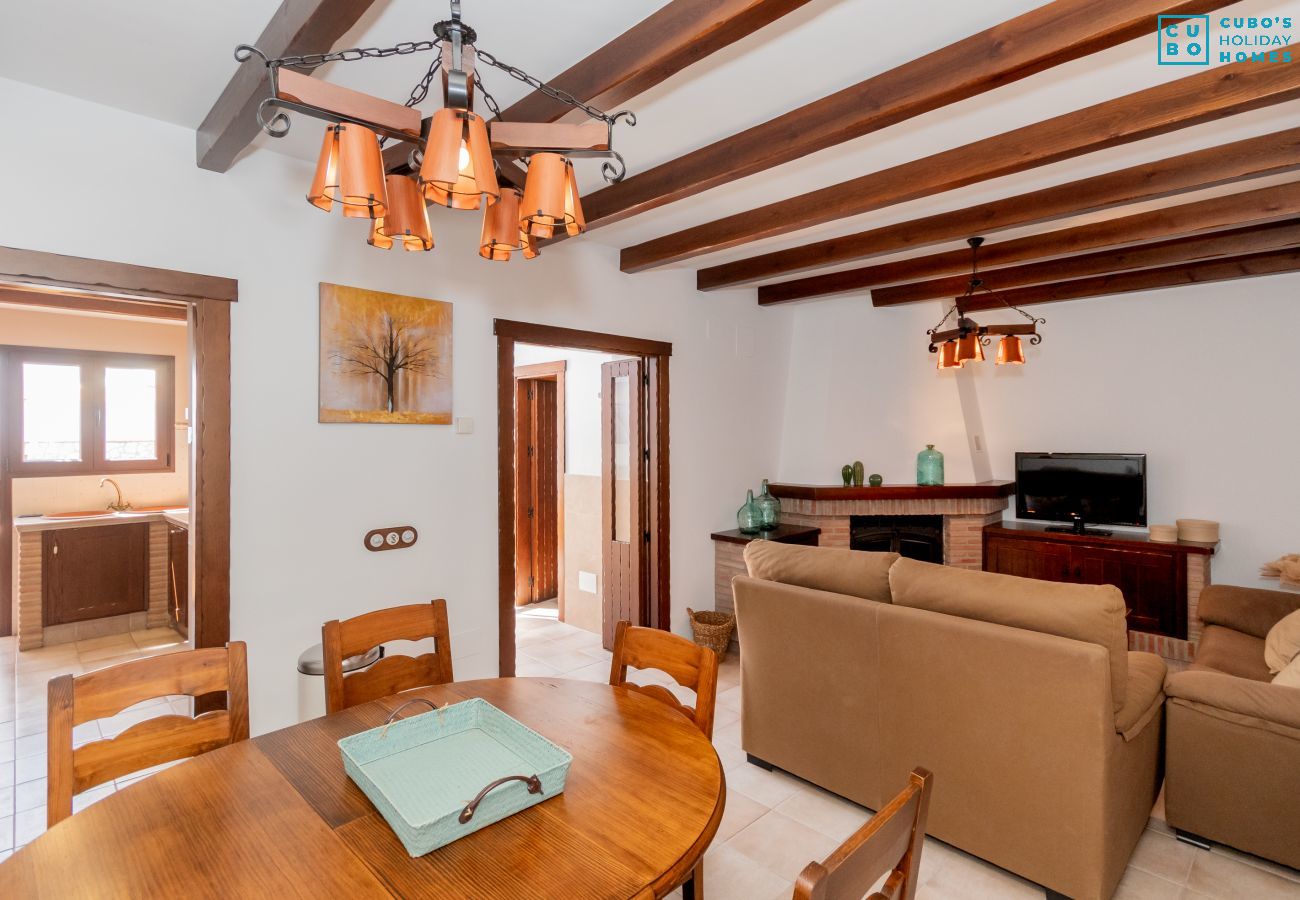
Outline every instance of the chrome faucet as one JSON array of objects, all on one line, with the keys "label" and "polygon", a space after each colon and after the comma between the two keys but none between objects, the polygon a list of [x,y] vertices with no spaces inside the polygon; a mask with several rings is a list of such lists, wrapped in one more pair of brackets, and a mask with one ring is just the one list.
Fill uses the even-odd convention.
[{"label": "chrome faucet", "polygon": [[116,498],[115,502],[110,502],[107,506],[108,509],[119,512],[125,511],[132,508],[130,503],[124,501],[121,489],[118,483],[112,478],[106,477],[100,480],[99,487],[103,488],[105,484],[111,484],[116,492]]}]

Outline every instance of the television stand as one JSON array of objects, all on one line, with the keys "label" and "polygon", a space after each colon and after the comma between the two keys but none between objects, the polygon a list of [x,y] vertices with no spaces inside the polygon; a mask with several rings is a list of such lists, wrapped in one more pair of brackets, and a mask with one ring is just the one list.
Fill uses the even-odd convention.
[{"label": "television stand", "polygon": [[1114,532],[1109,530],[1101,529],[1095,529],[1083,527],[1081,522],[1076,525],[1064,526],[1047,526],[1043,530],[1050,533],[1061,533],[1083,535],[1087,536],[1108,537],[1113,536]]}]

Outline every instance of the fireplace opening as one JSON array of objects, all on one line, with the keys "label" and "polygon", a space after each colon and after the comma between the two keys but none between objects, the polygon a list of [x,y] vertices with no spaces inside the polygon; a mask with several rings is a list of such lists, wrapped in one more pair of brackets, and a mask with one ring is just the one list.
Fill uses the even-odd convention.
[{"label": "fireplace opening", "polygon": [[906,515],[900,516],[863,516],[850,516],[850,549],[883,552],[895,552],[907,558],[943,564],[943,517]]}]

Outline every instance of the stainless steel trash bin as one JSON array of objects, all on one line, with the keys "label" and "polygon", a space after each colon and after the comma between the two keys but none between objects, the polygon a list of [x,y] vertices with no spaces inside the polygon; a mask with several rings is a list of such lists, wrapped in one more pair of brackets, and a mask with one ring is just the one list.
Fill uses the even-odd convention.
[{"label": "stainless steel trash bin", "polygon": [[[300,722],[326,715],[325,700],[323,650],[321,643],[304,650],[297,660],[298,680],[298,713]],[[383,646],[373,648],[366,653],[346,658],[341,665],[345,674],[370,667],[383,656]]]}]

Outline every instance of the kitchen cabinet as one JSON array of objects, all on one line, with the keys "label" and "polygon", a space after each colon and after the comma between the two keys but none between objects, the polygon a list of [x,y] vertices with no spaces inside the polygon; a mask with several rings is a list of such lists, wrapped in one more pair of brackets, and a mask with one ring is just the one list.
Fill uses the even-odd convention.
[{"label": "kitchen cabinet", "polygon": [[42,536],[42,620],[45,627],[146,611],[148,604],[148,573],[149,527],[145,522],[57,529],[44,532]]}]

